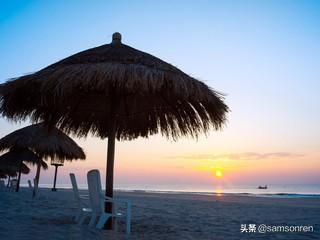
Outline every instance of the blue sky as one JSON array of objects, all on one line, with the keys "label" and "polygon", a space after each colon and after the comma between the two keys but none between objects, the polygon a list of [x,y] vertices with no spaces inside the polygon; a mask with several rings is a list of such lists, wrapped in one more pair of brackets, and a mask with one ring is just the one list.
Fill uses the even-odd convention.
[{"label": "blue sky", "polygon": [[[286,0],[250,1],[91,1],[21,1],[0,1],[0,83],[10,78],[38,70],[73,53],[110,42],[112,32],[121,31],[124,43],[157,56],[177,66],[187,73],[204,81],[212,87],[227,94],[226,101],[231,109],[228,123],[224,131],[210,136],[207,141],[214,143],[214,148],[198,149],[210,153],[214,151],[222,153],[256,152],[260,153],[285,151],[310,155],[310,159],[319,161],[320,138],[320,96],[319,92],[320,86],[320,1],[290,1]],[[19,126],[0,118],[0,137],[19,127]],[[311,177],[310,181],[319,182],[319,178]],[[308,179],[307,172],[302,176]],[[179,152],[171,154],[184,155]],[[87,143],[83,141],[85,149]]]}]

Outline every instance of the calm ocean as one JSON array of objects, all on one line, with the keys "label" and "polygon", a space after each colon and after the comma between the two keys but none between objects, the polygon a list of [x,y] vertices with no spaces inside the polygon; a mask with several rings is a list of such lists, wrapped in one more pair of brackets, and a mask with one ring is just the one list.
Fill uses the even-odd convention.
[{"label": "calm ocean", "polygon": [[[176,186],[172,185],[168,186],[152,185],[124,185],[116,186],[115,189],[125,191],[134,191],[157,192],[162,192],[183,193],[206,194],[241,194],[256,195],[270,197],[320,197],[320,184],[313,184],[305,185],[307,184],[295,185],[288,184],[286,185],[268,185],[268,189],[258,189],[258,186],[243,185],[235,186],[212,187],[211,189],[207,188],[202,188],[199,186]],[[72,188],[71,184],[57,184],[57,188]],[[40,184],[40,187],[47,188],[52,188],[52,184]],[[87,189],[87,185],[79,184],[79,189]],[[24,183],[22,186],[26,186]]]}]

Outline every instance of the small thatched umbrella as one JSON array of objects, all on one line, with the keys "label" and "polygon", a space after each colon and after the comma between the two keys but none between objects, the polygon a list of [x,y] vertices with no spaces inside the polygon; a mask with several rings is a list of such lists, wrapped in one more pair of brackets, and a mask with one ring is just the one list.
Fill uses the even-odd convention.
[{"label": "small thatched umbrella", "polygon": [[0,178],[2,178],[6,179],[8,176],[7,187],[9,187],[10,179],[11,181],[11,176],[16,176],[16,172],[11,172],[10,170],[9,174],[7,171],[4,171],[0,170]]},{"label": "small thatched umbrella", "polygon": [[[38,155],[40,159],[57,158],[67,160],[81,159],[85,159],[85,155],[81,147],[80,147],[68,136],[64,133],[58,129],[54,127],[49,127],[42,123],[41,123],[28,126],[15,131],[0,139],[0,152],[14,147],[22,149],[29,149]],[[41,162],[38,162],[37,167],[37,171],[35,179],[35,186],[33,196],[35,196],[38,186],[40,176],[40,172]]]},{"label": "small thatched umbrella", "polygon": [[30,171],[29,167],[26,164],[22,163],[22,165],[19,159],[11,159],[11,157],[8,157],[8,154],[4,154],[0,156],[0,170],[1,174],[4,174],[10,176],[16,176],[20,169],[23,174],[28,174]]},{"label": "small thatched umbrella", "polygon": [[3,172],[0,170],[0,179],[6,179],[7,177],[7,175]]},{"label": "small thatched umbrella", "polygon": [[[17,176],[17,172],[9,169],[10,170],[6,169],[3,171],[4,170],[0,170],[0,174],[1,178],[5,178],[5,180],[8,176],[7,186],[8,188],[10,183],[11,177],[15,177]],[[27,174],[30,172],[28,171],[29,172],[25,174]]]},{"label": "small thatched umbrella", "polygon": [[[18,160],[12,161],[11,159],[7,159],[6,156],[1,155],[0,158],[0,169],[1,173],[3,173],[9,176],[16,176],[19,171],[20,167],[20,161]],[[29,174],[30,170],[28,166],[26,164],[22,163],[21,166],[21,172],[24,174]]]},{"label": "small thatched umbrella", "polygon": [[26,162],[27,164],[34,165],[38,164],[40,161],[42,169],[48,169],[48,166],[45,161],[44,161],[38,156],[33,152],[27,148],[22,149],[15,147],[14,147],[10,149],[10,151],[0,156],[0,160],[2,159],[6,159],[6,160],[9,164],[12,163],[18,162],[19,167],[18,174],[18,180],[16,190],[17,193],[19,191],[23,162]]},{"label": "small thatched umbrella", "polygon": [[[220,129],[225,121],[228,108],[223,101],[223,96],[195,78],[189,76],[177,68],[149,54],[140,51],[121,43],[121,37],[120,33],[114,33],[112,43],[84,51],[69,57],[32,74],[8,81],[0,86],[1,104],[0,111],[5,117],[15,120],[25,119],[30,116],[33,121],[45,121],[51,124],[56,124],[65,131],[74,133],[79,136],[86,136],[89,132],[102,138],[108,138],[106,196],[113,197],[113,175],[115,139],[122,140],[130,140],[140,137],[146,137],[158,133],[175,139],[181,136],[190,135],[196,137],[203,132],[208,132],[211,128]],[[106,209],[109,213],[113,208],[106,204]]]}]

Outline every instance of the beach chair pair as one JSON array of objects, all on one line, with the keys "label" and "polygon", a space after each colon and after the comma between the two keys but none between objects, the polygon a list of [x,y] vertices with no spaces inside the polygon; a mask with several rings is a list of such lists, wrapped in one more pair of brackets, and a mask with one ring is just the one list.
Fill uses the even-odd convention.
[{"label": "beach chair pair", "polygon": [[[90,216],[89,226],[94,227],[94,226],[98,229],[102,229],[104,225],[110,218],[114,218],[114,229],[117,230],[117,220],[124,220],[126,225],[126,234],[130,236],[131,228],[131,203],[129,200],[125,199],[109,198],[105,197],[102,191],[100,174],[98,170],[92,170],[88,172],[87,176],[89,195],[80,195],[79,192],[75,176],[73,173],[70,173],[70,177],[75,197],[79,210],[78,214],[76,215],[75,219],[79,224],[83,224],[86,218]],[[104,206],[105,202],[109,202],[113,204],[113,213],[106,213],[104,210]]]}]

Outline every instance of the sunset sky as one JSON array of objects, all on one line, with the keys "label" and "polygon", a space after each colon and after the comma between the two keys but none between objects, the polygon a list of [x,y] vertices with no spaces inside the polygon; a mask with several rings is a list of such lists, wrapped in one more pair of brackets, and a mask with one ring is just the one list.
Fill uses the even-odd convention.
[{"label": "sunset sky", "polygon": [[[0,1],[0,84],[8,79],[39,70],[74,53],[110,42],[112,33],[119,31],[125,44],[149,53],[171,63],[192,76],[202,80],[211,87],[226,94],[226,102],[231,110],[228,116],[228,122],[221,132],[213,132],[196,140],[184,138],[174,142],[159,135],[128,142],[116,142],[115,187],[136,186],[141,188],[158,185],[167,187],[184,186],[191,188],[208,190],[219,185],[256,184],[320,184],[320,42],[320,1],[289,1],[285,0],[247,1],[93,1]],[[76,173],[79,183],[86,183],[86,171],[95,168],[100,169],[104,177],[106,158],[106,140],[90,137],[86,139],[74,139],[84,148],[88,160],[68,163],[59,170],[58,184],[69,183],[69,172]],[[0,118],[0,137],[29,123],[25,122],[18,124]],[[42,173],[40,183],[51,183],[53,176],[53,167]],[[22,180],[32,179],[34,175],[27,175]]]}]

